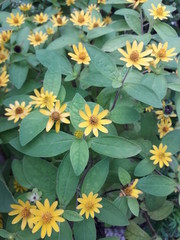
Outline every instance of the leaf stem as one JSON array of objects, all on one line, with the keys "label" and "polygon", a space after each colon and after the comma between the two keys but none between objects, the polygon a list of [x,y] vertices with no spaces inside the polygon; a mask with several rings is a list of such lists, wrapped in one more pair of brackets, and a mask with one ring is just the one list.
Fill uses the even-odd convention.
[{"label": "leaf stem", "polygon": [[155,230],[150,221],[148,214],[145,212],[144,211],[144,216],[149,227],[153,235],[153,236],[157,238],[158,236]]}]

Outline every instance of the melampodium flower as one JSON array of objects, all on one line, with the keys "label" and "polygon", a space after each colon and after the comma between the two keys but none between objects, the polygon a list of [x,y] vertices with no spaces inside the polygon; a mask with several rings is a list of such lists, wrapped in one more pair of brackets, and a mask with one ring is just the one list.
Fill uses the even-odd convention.
[{"label": "melampodium flower", "polygon": [[92,13],[93,10],[95,10],[99,12],[99,7],[95,4],[90,4],[92,5],[88,5],[88,9],[89,13]]},{"label": "melampodium flower", "polygon": [[168,132],[173,131],[173,127],[171,127],[172,125],[172,121],[168,119],[162,119],[158,125],[157,123],[158,129],[158,131],[160,135],[160,138],[163,138]]},{"label": "melampodium flower", "polygon": [[172,57],[176,55],[176,53],[173,53],[175,49],[176,48],[172,48],[168,50],[167,51],[168,43],[167,41],[165,44],[164,42],[164,46],[162,43],[157,44],[159,45],[157,46],[154,44],[152,44],[153,52],[152,51],[151,56],[157,57],[156,58],[154,62],[156,64],[160,62],[158,61],[168,62],[174,60],[170,57]]},{"label": "melampodium flower", "polygon": [[88,54],[86,49],[81,42],[78,45],[78,49],[75,44],[74,46],[73,44],[73,47],[74,53],[68,53],[68,54],[71,58],[71,59],[75,61],[79,64],[83,64],[82,63],[86,65],[89,65],[89,63],[91,60]]},{"label": "melampodium flower", "polygon": [[57,27],[64,26],[68,21],[68,20],[65,16],[63,17],[60,15],[56,15],[58,16],[52,16],[51,23],[52,21],[54,23],[53,27]]},{"label": "melampodium flower", "polygon": [[154,155],[150,157],[150,160],[154,161],[153,163],[154,165],[159,164],[159,166],[161,169],[164,165],[169,166],[169,162],[171,162],[172,161],[171,156],[172,155],[171,152],[166,152],[167,148],[167,145],[164,146],[164,148],[162,143],[159,145],[159,149],[157,146],[153,145],[153,150],[150,150],[150,154],[151,153]]},{"label": "melampodium flower", "polygon": [[151,112],[154,108],[151,106],[147,107],[145,109],[146,112]]},{"label": "melampodium flower", "polygon": [[12,34],[12,30],[7,30],[9,31],[2,31],[0,34],[0,44],[3,44],[9,41]]},{"label": "melampodium flower", "polygon": [[108,133],[108,129],[103,126],[103,125],[107,125],[112,123],[112,121],[107,119],[102,119],[110,112],[107,110],[103,110],[103,111],[99,113],[100,105],[98,104],[95,106],[93,111],[91,114],[91,110],[87,103],[86,105],[85,103],[85,111],[86,113],[80,110],[79,112],[80,116],[86,121],[80,123],[79,126],[81,128],[86,128],[84,133],[86,137],[88,135],[89,135],[92,130],[93,132],[93,133],[97,138],[98,136],[98,130],[104,133]]},{"label": "melampodium flower", "polygon": [[49,107],[49,111],[44,109],[40,110],[41,113],[47,116],[49,116],[49,120],[46,126],[46,130],[48,133],[53,126],[55,122],[55,129],[57,133],[60,131],[60,123],[62,122],[68,124],[70,124],[70,121],[66,118],[71,115],[70,114],[69,112],[64,112],[67,106],[67,104],[60,105],[60,101],[58,100],[57,99],[55,106],[56,107],[50,108]]},{"label": "melampodium flower", "polygon": [[16,100],[14,106],[13,104],[9,104],[9,107],[11,108],[5,108],[6,111],[5,116],[9,116],[8,117],[9,122],[10,120],[14,120],[14,123],[18,122],[20,118],[21,119],[22,119],[26,117],[32,109],[30,105],[26,106],[25,107],[25,102],[22,102],[21,104],[17,101]]},{"label": "melampodium flower", "polygon": [[31,105],[35,105],[35,108],[39,107],[42,108],[47,107],[51,109],[52,107],[53,109],[54,104],[56,101],[56,96],[52,94],[54,93],[52,92],[44,91],[44,90],[43,86],[40,91],[40,92],[36,89],[35,88],[34,92],[36,96],[30,96],[30,97],[33,101],[30,102]]},{"label": "melampodium flower", "polygon": [[53,35],[54,33],[54,29],[49,27],[46,29],[46,33],[49,35]]},{"label": "melampodium flower", "polygon": [[30,10],[32,6],[33,5],[29,3],[27,4],[21,4],[19,7],[20,10],[25,12]]},{"label": "melampodium flower", "polygon": [[2,87],[6,87],[7,86],[7,82],[9,82],[9,76],[6,71],[3,71],[0,75],[0,89]]},{"label": "melampodium flower", "polygon": [[42,11],[40,14],[36,14],[36,16],[34,16],[34,20],[33,21],[37,23],[42,24],[48,21],[48,15],[47,14],[43,14]]},{"label": "melampodium flower", "polygon": [[82,130],[78,130],[74,132],[74,136],[78,139],[81,139],[83,137],[84,133]]},{"label": "melampodium flower", "polygon": [[27,188],[24,187],[20,185],[17,181],[18,180],[14,180],[14,181],[13,185],[14,183],[14,188],[17,193],[20,192],[22,193],[27,191]]},{"label": "melampodium flower", "polygon": [[15,15],[12,13],[9,15],[12,17],[7,17],[6,22],[10,24],[10,26],[16,26],[14,27],[20,26],[24,23],[25,19],[23,14],[20,15],[19,12]]},{"label": "melampodium flower", "polygon": [[101,4],[106,4],[106,0],[98,0],[98,3]]},{"label": "melampodium flower", "polygon": [[33,216],[31,212],[30,212],[31,210],[36,208],[35,206],[31,206],[28,200],[27,202],[26,200],[25,204],[22,200],[18,199],[18,203],[20,204],[12,204],[10,205],[13,210],[7,214],[10,216],[18,215],[13,219],[12,224],[16,224],[17,223],[21,220],[22,220],[21,226],[21,230],[24,230],[27,224],[31,230],[33,227],[33,223],[29,221]]},{"label": "melampodium flower", "polygon": [[66,5],[69,6],[75,3],[75,0],[66,0]]},{"label": "melampodium flower", "polygon": [[39,45],[43,43],[48,39],[48,35],[47,34],[42,32],[43,31],[37,32],[36,30],[35,34],[31,33],[33,34],[28,35],[28,39],[30,42],[30,44],[34,46],[34,47]]},{"label": "melampodium flower", "polygon": [[89,22],[88,27],[89,30],[91,30],[95,28],[102,27],[104,27],[105,26],[103,20],[102,22],[100,18],[96,19],[96,17],[92,17],[94,18]]},{"label": "melampodium flower", "polygon": [[140,193],[141,195],[143,192],[135,188],[138,182],[138,179],[135,179],[131,184],[122,190],[121,189],[120,197],[123,196],[129,196],[134,198],[138,198]]},{"label": "melampodium flower", "polygon": [[52,205],[49,204],[49,200],[45,198],[44,205],[38,201],[36,203],[37,209],[31,209],[31,213],[35,216],[30,219],[31,224],[33,224],[34,222],[35,225],[32,230],[32,233],[34,233],[38,231],[41,227],[41,238],[44,238],[46,235],[47,233],[48,237],[50,237],[52,233],[52,229],[54,229],[57,233],[60,230],[58,225],[57,222],[63,222],[66,220],[60,216],[64,213],[64,210],[60,209],[58,209],[56,210],[58,203],[56,200]]},{"label": "melampodium flower", "polygon": [[159,3],[156,8],[154,4],[151,4],[152,7],[153,8],[148,10],[152,13],[149,14],[155,18],[153,19],[157,19],[157,18],[161,20],[166,19],[170,16],[170,11],[165,11],[166,7],[167,6],[163,6]]},{"label": "melampodium flower", "polygon": [[110,24],[112,21],[111,17],[110,16],[106,16],[103,20],[106,25]]},{"label": "melampodium flower", "polygon": [[171,121],[171,119],[169,118],[178,116],[174,113],[174,111],[173,107],[174,109],[172,102],[166,102],[164,101],[162,102],[163,104],[162,110],[158,110],[155,112],[157,116],[157,119],[161,120],[168,119],[168,121]]},{"label": "melampodium flower", "polygon": [[97,198],[98,196],[98,194],[94,194],[93,196],[93,192],[90,192],[88,196],[87,195],[83,193],[82,196],[82,198],[79,198],[77,199],[80,204],[77,207],[78,210],[81,209],[80,213],[81,217],[84,213],[87,220],[89,218],[89,214],[93,219],[95,217],[95,213],[100,213],[99,208],[100,208],[104,207],[98,202],[101,202],[102,200],[102,198]]},{"label": "melampodium flower", "polygon": [[74,25],[79,26],[87,26],[90,20],[91,20],[90,17],[91,19],[89,12],[85,13],[84,14],[84,10],[80,10],[82,11],[76,11],[73,13],[71,13],[71,17],[70,19],[73,23]]},{"label": "melampodium flower", "polygon": [[151,51],[153,50],[147,50],[143,52],[142,53],[143,45],[144,45],[143,42],[141,42],[138,44],[137,45],[137,41],[134,41],[132,45],[132,48],[129,41],[127,41],[126,44],[126,48],[127,52],[120,48],[117,50],[125,57],[121,57],[120,60],[125,61],[127,67],[135,66],[137,69],[142,70],[142,66],[149,66],[149,62],[153,61],[153,58],[147,57],[146,56],[153,52]]},{"label": "melampodium flower", "polygon": [[138,5],[142,3],[147,2],[147,0],[127,0],[127,2],[132,3],[133,8],[135,9]]},{"label": "melampodium flower", "polygon": [[9,51],[6,49],[4,49],[0,51],[0,64],[6,61],[9,57]]}]

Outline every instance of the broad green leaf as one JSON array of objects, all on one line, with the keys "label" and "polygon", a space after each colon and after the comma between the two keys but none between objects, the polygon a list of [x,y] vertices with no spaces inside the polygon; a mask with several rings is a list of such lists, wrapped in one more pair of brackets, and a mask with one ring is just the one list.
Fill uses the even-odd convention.
[{"label": "broad green leaf", "polygon": [[130,14],[126,14],[125,17],[125,19],[130,28],[136,33],[139,34],[141,34],[141,21],[139,17],[135,15]]},{"label": "broad green leaf", "polygon": [[8,121],[7,118],[3,117],[1,117],[0,120],[0,133],[14,128],[18,126],[18,123],[14,123],[13,121]]},{"label": "broad green leaf", "polygon": [[16,100],[17,101],[20,103],[25,102],[26,104],[27,105],[28,105],[31,99],[30,99],[29,95],[23,95],[25,94],[21,95],[16,95],[16,94],[12,96],[7,98],[3,101],[3,104],[7,107],[9,107],[9,104],[14,104]]},{"label": "broad green leaf", "polygon": [[111,202],[108,200],[104,198],[103,199],[100,203],[101,205],[102,203],[103,208],[100,209],[100,213],[96,215],[99,220],[108,224],[115,226],[127,226],[128,224],[128,220],[126,216]]},{"label": "broad green leaf", "polygon": [[123,168],[119,167],[118,170],[118,175],[119,179],[123,186],[124,186],[130,183],[131,181],[131,177],[129,173]]},{"label": "broad green leaf", "polygon": [[148,194],[145,194],[145,204],[148,211],[153,211],[157,210],[162,207],[162,206],[166,200],[166,197],[159,197]]},{"label": "broad green leaf", "polygon": [[0,229],[0,237],[7,239],[12,239],[13,235],[14,234],[12,234],[7,231],[3,229]]},{"label": "broad green leaf", "polygon": [[82,221],[84,218],[83,217],[79,215],[80,214],[76,212],[71,210],[65,210],[64,214],[63,212],[63,217],[69,221],[76,222]]},{"label": "broad green leaf", "polygon": [[120,197],[119,195],[113,202],[114,205],[126,216],[128,212],[128,210],[127,197],[123,196]]},{"label": "broad green leaf", "polygon": [[48,121],[48,117],[39,112],[39,110],[34,110],[36,111],[31,112],[27,117],[23,119],[20,125],[20,129],[19,136],[20,143],[23,147],[24,146],[37,136],[37,135],[43,131],[46,126],[46,125]]},{"label": "broad green leaf", "polygon": [[156,167],[153,163],[153,161],[152,161],[148,158],[146,158],[144,159],[138,163],[135,169],[134,174],[136,176],[140,177],[145,176],[153,172]]},{"label": "broad green leaf", "polygon": [[10,141],[10,145],[16,149],[17,150],[27,155],[35,157],[53,157],[65,152],[69,150],[74,138],[72,135],[65,133],[61,131],[58,133],[54,132],[56,131],[51,131],[48,133],[44,132],[40,134],[34,140],[23,147],[21,145],[18,137],[15,138]]},{"label": "broad green leaf", "polygon": [[11,64],[11,67],[10,65],[9,70],[10,80],[14,86],[18,89],[20,89],[26,80],[28,74],[29,68],[27,64],[23,62],[19,62],[21,63],[15,63]]},{"label": "broad green leaf", "polygon": [[32,234],[32,231],[30,229],[26,228],[25,230],[16,232],[15,235],[16,236],[15,239],[18,240],[26,239],[27,240],[38,240],[40,238],[40,234],[39,232]]},{"label": "broad green leaf", "polygon": [[113,14],[118,15],[123,15],[121,16],[132,15],[138,17],[140,17],[139,13],[136,11],[132,9],[129,9],[123,8],[118,10]]},{"label": "broad green leaf", "polygon": [[162,142],[164,144],[162,145],[167,145],[168,147],[167,151],[172,153],[173,154],[177,153],[178,151],[179,153],[180,147],[180,140],[179,142],[180,136],[180,130],[178,129],[176,130],[175,130],[171,132],[167,133],[169,134],[166,134],[165,138],[164,136]]},{"label": "broad green leaf", "polygon": [[159,36],[165,41],[167,41],[168,36],[169,37],[176,38],[178,37],[178,35],[174,29],[168,24],[160,21],[157,21],[153,26],[153,27]]},{"label": "broad green leaf", "polygon": [[56,190],[59,201],[61,206],[65,206],[64,207],[70,202],[74,195],[75,194],[79,179],[75,174],[71,164],[69,154],[65,156],[65,157],[59,166],[57,174],[57,178],[56,180],[57,184],[56,185]]},{"label": "broad green leaf", "polygon": [[86,219],[80,222],[78,222],[74,223],[74,227],[73,227],[75,238],[75,240],[96,240],[96,229],[94,219],[90,218],[87,221]]},{"label": "broad green leaf", "polygon": [[30,43],[27,39],[29,34],[30,34],[30,30],[29,27],[26,27],[22,29],[18,32],[17,36],[17,40],[16,41],[17,45],[19,45],[22,49],[22,53],[26,53],[28,51]]},{"label": "broad green leaf", "polygon": [[72,144],[70,150],[70,157],[73,169],[76,175],[78,176],[82,173],[86,166],[89,158],[89,151],[87,143],[84,139],[76,139]]},{"label": "broad green leaf", "polygon": [[127,200],[128,206],[131,212],[136,216],[140,215],[139,214],[139,206],[138,202],[136,198],[128,197]]},{"label": "broad green leaf", "polygon": [[161,176],[149,175],[149,176],[142,178],[138,181],[137,188],[141,190],[146,193],[148,193],[155,196],[167,196],[171,194],[175,189],[176,184],[172,179],[165,176]]},{"label": "broad green leaf", "polygon": [[138,154],[141,150],[141,148],[136,144],[122,137],[112,136],[103,136],[105,137],[92,138],[91,141],[91,146],[90,144],[91,149],[100,154],[114,158],[126,158],[134,156]]},{"label": "broad green leaf", "polygon": [[143,230],[134,222],[132,221],[130,221],[130,225],[128,226],[127,227],[125,234],[125,238],[129,240],[151,240],[151,237]]},{"label": "broad green leaf", "polygon": [[106,159],[100,161],[91,168],[88,172],[83,182],[81,190],[82,193],[88,194],[91,192],[95,193],[99,192],[99,191],[104,184],[106,180],[109,170],[109,161]]},{"label": "broad green leaf", "polygon": [[[68,222],[66,221],[60,224],[60,232],[59,236],[60,234],[59,238],[62,240],[73,240],[71,227],[70,227]],[[57,238],[54,239],[57,240]]]}]

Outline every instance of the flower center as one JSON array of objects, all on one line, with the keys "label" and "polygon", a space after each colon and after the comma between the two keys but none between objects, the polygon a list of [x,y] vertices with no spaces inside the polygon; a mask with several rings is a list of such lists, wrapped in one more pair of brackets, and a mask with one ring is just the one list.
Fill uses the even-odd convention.
[{"label": "flower center", "polygon": [[19,19],[16,17],[15,16],[13,20],[15,24],[18,24],[19,23]]},{"label": "flower center", "polygon": [[162,6],[160,9],[159,7],[156,11],[157,15],[162,16],[164,11],[163,12]]},{"label": "flower center", "polygon": [[40,22],[44,21],[44,20],[43,16],[39,16],[39,20]]},{"label": "flower center", "polygon": [[163,160],[165,156],[165,154],[163,153],[159,153],[158,156],[160,160]]},{"label": "flower center", "polygon": [[97,22],[93,24],[93,28],[95,28],[99,27],[99,24]]},{"label": "flower center", "polygon": [[36,42],[40,42],[42,40],[40,36],[39,35],[35,35],[35,40]]},{"label": "flower center", "polygon": [[42,219],[42,221],[46,224],[50,223],[52,219],[52,214],[48,212],[45,212],[47,213],[43,214]]},{"label": "flower center", "polygon": [[17,107],[15,111],[17,115],[18,114],[22,114],[23,113],[23,109],[21,107]]},{"label": "flower center", "polygon": [[1,53],[0,54],[0,60],[4,60],[5,59],[5,55]]},{"label": "flower center", "polygon": [[133,62],[137,62],[139,59],[139,55],[138,51],[134,50],[136,51],[134,51],[130,54],[130,58]]},{"label": "flower center", "polygon": [[78,21],[79,23],[83,23],[84,21],[84,16],[83,15],[79,15],[78,17]]},{"label": "flower center", "polygon": [[54,121],[58,121],[60,119],[60,115],[59,112],[53,112],[51,116]]},{"label": "flower center", "polygon": [[26,207],[22,210],[21,215],[23,218],[30,216],[30,212],[28,208]]},{"label": "flower center", "polygon": [[165,107],[164,113],[167,115],[171,114],[173,110],[172,106],[169,105]]},{"label": "flower center", "polygon": [[5,34],[1,36],[3,37],[2,38],[5,43],[8,39],[8,36]]},{"label": "flower center", "polygon": [[57,20],[58,24],[62,24],[62,21],[61,17],[57,17]]},{"label": "flower center", "polygon": [[81,139],[82,138],[84,133],[82,132],[84,131],[78,130],[76,132],[75,130],[74,136],[79,139]]},{"label": "flower center", "polygon": [[86,53],[85,52],[81,52],[79,53],[79,57],[81,60],[85,60],[86,56]]},{"label": "flower center", "polygon": [[90,118],[90,120],[89,120],[91,125],[97,125],[98,123],[98,118],[97,117],[92,115]]},{"label": "flower center", "polygon": [[158,52],[158,56],[161,57],[165,57],[166,55],[166,50],[162,48],[162,50],[161,48]]},{"label": "flower center", "polygon": [[127,187],[123,190],[126,196],[130,196],[131,195],[131,191],[133,191],[128,187]]},{"label": "flower center", "polygon": [[163,132],[167,133],[169,131],[169,127],[168,126],[164,126],[166,127],[163,127],[162,131],[163,129]]},{"label": "flower center", "polygon": [[86,209],[88,210],[92,210],[94,206],[95,205],[91,202],[87,202],[85,205]]}]

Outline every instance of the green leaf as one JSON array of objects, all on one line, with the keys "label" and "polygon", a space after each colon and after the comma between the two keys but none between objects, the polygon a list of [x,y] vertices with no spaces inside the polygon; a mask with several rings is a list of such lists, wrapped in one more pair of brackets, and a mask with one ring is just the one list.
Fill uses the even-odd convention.
[{"label": "green leaf", "polygon": [[119,179],[123,186],[124,186],[130,183],[131,181],[131,177],[129,173],[123,168],[119,167],[118,170],[118,175]]},{"label": "green leaf", "polygon": [[75,240],[96,240],[96,231],[94,219],[90,218],[88,220],[84,219],[86,220],[80,222],[74,223],[74,227],[73,227],[75,238]]},{"label": "green leaf", "polygon": [[133,142],[121,137],[113,136],[103,136],[105,137],[92,138],[91,141],[91,146],[90,144],[91,149],[100,154],[114,158],[126,158],[134,156],[138,154],[141,150],[141,149],[138,145]]},{"label": "green leaf", "polygon": [[180,120],[180,93],[176,93],[175,98],[176,111],[178,116],[179,122]]},{"label": "green leaf", "polygon": [[27,27],[24,28],[20,30],[19,31],[17,35],[17,39],[16,41],[17,45],[21,46],[22,50],[22,53],[26,53],[28,51],[29,47],[29,44],[30,46],[28,39],[27,41],[28,36],[30,33],[30,29]]},{"label": "green leaf", "polygon": [[114,226],[127,226],[128,224],[128,220],[126,216],[111,202],[108,200],[104,198],[103,199],[100,203],[101,205],[102,203],[103,208],[100,209],[100,213],[98,215],[97,213],[97,218],[101,221]]},{"label": "green leaf", "polygon": [[130,28],[136,33],[139,34],[141,34],[141,21],[139,17],[139,16],[134,15],[130,14],[126,14],[125,17],[125,19]]},{"label": "green leaf", "polygon": [[23,147],[24,146],[37,136],[37,135],[43,131],[46,126],[46,125],[48,121],[48,117],[39,112],[39,110],[34,110],[36,111],[31,112],[27,117],[23,119],[20,125],[20,129],[19,136],[20,143]]},{"label": "green leaf", "polygon": [[29,68],[27,64],[23,62],[19,62],[21,63],[15,63],[11,64],[11,67],[10,65],[9,70],[10,80],[14,86],[18,89],[20,89],[26,80],[28,74]]},{"label": "green leaf", "polygon": [[[60,224],[60,239],[63,240],[73,240],[71,227],[69,225],[67,221],[66,221]],[[57,240],[57,238],[54,239]]]},{"label": "green leaf", "polygon": [[70,150],[70,157],[73,169],[76,175],[78,176],[82,173],[86,166],[89,158],[89,151],[87,143],[84,139],[76,139],[72,144]]},{"label": "green leaf", "polygon": [[69,210],[65,210],[64,215],[63,213],[63,217],[69,221],[76,222],[82,221],[84,218],[83,217],[79,215],[80,214],[74,211]]},{"label": "green leaf", "polygon": [[56,133],[55,131],[51,131],[47,133],[44,132],[40,134],[34,140],[23,147],[21,145],[18,137],[15,138],[10,141],[10,145],[16,149],[17,150],[27,155],[35,157],[53,157],[65,152],[69,150],[74,138],[74,136],[68,134],[63,132]]},{"label": "green leaf", "polygon": [[127,228],[125,234],[125,238],[129,240],[151,240],[151,237],[136,224],[135,222],[131,221],[130,220],[130,224]]},{"label": "green leaf", "polygon": [[89,194],[90,192],[97,193],[101,188],[104,184],[106,180],[109,170],[109,161],[106,159],[104,159],[95,164],[88,172],[83,182],[81,190],[82,193]]},{"label": "green leaf", "polygon": [[127,200],[128,206],[131,212],[136,216],[140,215],[139,214],[139,206],[138,202],[136,198],[128,197]]},{"label": "green leaf", "polygon": [[148,211],[153,211],[157,210],[162,207],[162,206],[166,200],[166,197],[159,197],[148,194],[145,194],[145,204]]},{"label": "green leaf", "polygon": [[75,194],[79,179],[80,178],[76,176],[73,170],[70,160],[69,154],[67,155],[66,155],[59,167],[58,169],[57,176],[57,180],[56,190],[59,201],[61,206],[65,206],[64,207],[70,202],[74,195]]},{"label": "green leaf", "polygon": [[155,196],[167,196],[171,194],[175,189],[176,184],[173,180],[169,178],[164,176],[159,176],[152,175],[142,178],[138,181],[137,188],[141,190],[146,193],[148,193]]},{"label": "green leaf", "polygon": [[18,126],[18,123],[14,123],[13,121],[8,121],[7,118],[3,117],[1,117],[0,120],[0,133],[14,128]]},{"label": "green leaf", "polygon": [[118,15],[124,16],[128,15],[132,15],[138,17],[140,17],[139,13],[136,11],[132,9],[129,9],[123,8],[118,10],[113,14]]},{"label": "green leaf", "polygon": [[178,129],[176,130],[175,130],[171,132],[168,132],[170,133],[166,134],[165,138],[164,136],[162,142],[164,144],[162,145],[167,145],[168,147],[167,151],[171,152],[173,154],[177,153],[178,151],[179,153],[180,147],[180,140],[179,142],[180,136],[180,130]]},{"label": "green leaf", "polygon": [[138,163],[135,169],[134,174],[136,176],[140,177],[145,176],[153,172],[156,167],[153,163],[153,161],[152,161],[148,158],[146,158],[144,159]]},{"label": "green leaf", "polygon": [[171,37],[174,38],[178,38],[178,34],[176,32],[169,24],[159,21],[157,21],[153,26],[154,29],[161,38],[165,41],[167,41],[167,38]]},{"label": "green leaf", "polygon": [[11,236],[12,238],[12,234],[7,231],[3,229],[0,229],[0,237],[7,239],[12,239]]},{"label": "green leaf", "polygon": [[119,240],[119,238],[117,237],[108,237],[106,238],[102,238],[98,240]]}]

